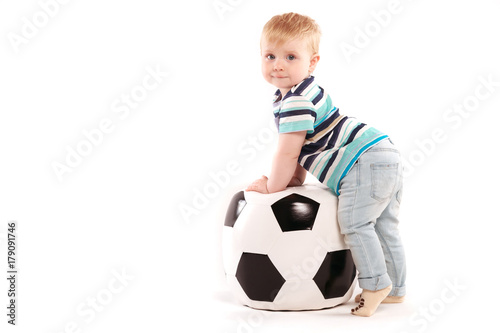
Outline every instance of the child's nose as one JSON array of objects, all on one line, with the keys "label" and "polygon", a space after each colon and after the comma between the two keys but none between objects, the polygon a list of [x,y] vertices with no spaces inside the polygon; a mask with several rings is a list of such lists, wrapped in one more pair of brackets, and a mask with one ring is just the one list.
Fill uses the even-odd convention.
[{"label": "child's nose", "polygon": [[274,70],[276,71],[280,71],[284,70],[284,64],[282,60],[276,60],[274,66]]}]

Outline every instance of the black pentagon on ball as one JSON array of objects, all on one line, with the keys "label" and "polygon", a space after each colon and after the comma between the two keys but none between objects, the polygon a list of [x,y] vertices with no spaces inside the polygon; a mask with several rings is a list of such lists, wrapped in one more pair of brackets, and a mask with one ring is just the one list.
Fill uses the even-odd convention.
[{"label": "black pentagon on ball", "polygon": [[339,250],[341,251],[328,252],[318,271],[313,279],[323,295],[325,299],[340,297],[344,296],[350,288],[356,276],[356,270],[350,250]]},{"label": "black pentagon on ball", "polygon": [[283,232],[305,230],[312,230],[320,204],[313,200],[304,196],[294,193],[283,198],[274,203],[271,207],[274,214]]},{"label": "black pentagon on ball", "polygon": [[243,191],[239,191],[241,192],[236,193],[231,200],[231,201],[227,210],[225,220],[224,226],[233,227],[238,217],[241,213],[246,204],[245,196]]},{"label": "black pentagon on ball", "polygon": [[236,273],[236,277],[247,296],[252,300],[257,301],[273,302],[279,291],[285,282],[285,280],[276,268],[270,259],[267,255],[261,254],[243,252],[238,265]]}]

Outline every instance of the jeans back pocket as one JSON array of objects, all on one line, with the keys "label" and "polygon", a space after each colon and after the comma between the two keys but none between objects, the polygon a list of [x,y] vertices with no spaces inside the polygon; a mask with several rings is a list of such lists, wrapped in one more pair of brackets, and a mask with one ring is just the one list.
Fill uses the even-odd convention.
[{"label": "jeans back pocket", "polygon": [[380,201],[384,201],[391,197],[392,197],[395,187],[397,183],[398,175],[398,171],[399,163],[375,163],[370,165],[371,173],[371,197],[375,199]]}]

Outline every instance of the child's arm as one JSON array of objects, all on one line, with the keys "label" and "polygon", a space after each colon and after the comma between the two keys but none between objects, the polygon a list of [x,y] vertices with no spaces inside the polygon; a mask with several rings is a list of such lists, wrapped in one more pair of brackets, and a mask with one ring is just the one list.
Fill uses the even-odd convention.
[{"label": "child's arm", "polygon": [[296,167],[295,172],[290,181],[288,185],[289,187],[292,186],[299,186],[303,184],[305,180],[307,174],[307,170],[302,167],[298,162]]},{"label": "child's arm", "polygon": [[[299,132],[285,133],[279,134],[278,147],[273,159],[273,162],[270,177],[268,178],[264,176],[253,183],[246,189],[249,191],[255,191],[263,193],[272,193],[284,190],[288,184],[292,183],[296,184],[305,178],[305,174],[300,168],[297,174],[298,164],[298,158],[305,139],[307,131],[301,131]],[[295,176],[300,176],[296,180],[292,179]]]}]

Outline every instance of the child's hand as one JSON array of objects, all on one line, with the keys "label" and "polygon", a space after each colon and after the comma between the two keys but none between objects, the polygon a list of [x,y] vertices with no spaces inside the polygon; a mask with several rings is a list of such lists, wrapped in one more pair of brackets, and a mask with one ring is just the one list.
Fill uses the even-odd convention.
[{"label": "child's hand", "polygon": [[267,185],[268,179],[266,176],[262,176],[261,178],[255,181],[247,187],[246,191],[255,191],[260,193],[267,194],[269,193],[267,189]]}]

